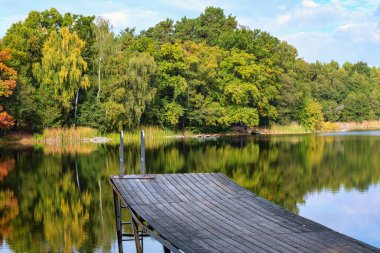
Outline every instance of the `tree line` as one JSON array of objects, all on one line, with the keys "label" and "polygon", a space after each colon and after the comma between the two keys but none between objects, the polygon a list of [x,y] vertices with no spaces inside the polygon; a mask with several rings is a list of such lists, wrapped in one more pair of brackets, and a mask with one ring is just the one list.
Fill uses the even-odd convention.
[{"label": "tree line", "polygon": [[283,125],[295,122],[317,131],[323,121],[360,121],[380,118],[380,68],[368,66],[365,62],[339,64],[334,61],[309,63],[299,57],[296,48],[264,31],[238,25],[235,16],[225,14],[221,8],[207,7],[199,17],[191,19],[184,17],[178,21],[167,19],[146,30],[136,33],[134,28],[127,28],[115,36],[109,21],[105,19],[67,13],[62,15],[55,8],[41,12],[31,11],[25,20],[13,24],[7,31],[0,44],[0,128],[5,129],[10,127],[38,131],[51,127],[74,126],[78,125],[96,128],[103,132],[135,128],[142,124],[159,126],[174,129],[188,129],[201,132],[225,131],[234,126],[249,128],[260,127],[269,127],[274,123]]}]

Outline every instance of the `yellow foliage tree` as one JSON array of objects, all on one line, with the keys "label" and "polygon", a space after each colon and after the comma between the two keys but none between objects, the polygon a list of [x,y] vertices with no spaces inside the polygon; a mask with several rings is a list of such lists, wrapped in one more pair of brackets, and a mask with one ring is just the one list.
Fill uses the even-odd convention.
[{"label": "yellow foliage tree", "polygon": [[54,99],[60,102],[63,108],[67,111],[72,110],[72,99],[75,99],[75,118],[77,113],[77,106],[80,88],[88,88],[90,84],[88,77],[85,73],[87,69],[87,63],[82,56],[85,45],[84,41],[80,39],[76,33],[71,33],[68,28],[64,27],[57,32],[53,31],[51,32],[43,47],[42,52],[43,56],[40,64],[34,65],[34,72],[41,84],[54,89]]},{"label": "yellow foliage tree", "polygon": [[320,103],[315,101],[311,99],[309,99],[306,103],[303,111],[301,117],[303,125],[313,131],[317,131],[321,129],[322,127],[323,120],[323,116],[322,107]]}]

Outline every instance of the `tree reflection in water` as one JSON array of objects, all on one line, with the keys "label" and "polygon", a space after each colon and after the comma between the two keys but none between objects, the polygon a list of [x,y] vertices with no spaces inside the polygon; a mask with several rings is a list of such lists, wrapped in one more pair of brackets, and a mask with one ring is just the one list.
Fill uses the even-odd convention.
[{"label": "tree reflection in water", "polygon": [[[74,251],[83,252],[109,252],[116,237],[114,220],[112,192],[109,183],[109,175],[118,173],[118,147],[114,145],[103,145],[83,144],[79,146],[60,147],[31,147],[22,149],[7,147],[1,148],[0,173],[0,238],[5,239],[10,248],[15,252],[70,252]],[[336,191],[342,187],[363,191],[380,182],[380,138],[376,136],[326,136],[307,135],[303,136],[249,137],[222,138],[211,140],[171,140],[148,142],[146,155],[148,173],[223,172],[239,184],[263,197],[297,213],[297,205],[304,202],[305,196],[309,193],[323,190]],[[125,151],[126,173],[139,173],[139,144],[126,144]]]}]

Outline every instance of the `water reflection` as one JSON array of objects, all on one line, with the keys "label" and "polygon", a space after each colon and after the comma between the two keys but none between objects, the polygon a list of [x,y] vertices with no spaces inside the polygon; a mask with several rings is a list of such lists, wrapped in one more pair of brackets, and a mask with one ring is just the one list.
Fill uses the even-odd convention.
[{"label": "water reflection", "polygon": [[369,243],[377,247],[380,247],[380,185],[375,186],[370,186],[366,193],[355,190],[346,191],[343,187],[335,193],[327,191],[316,192],[308,194],[305,199],[305,204],[298,205],[301,215],[313,220],[318,220],[322,225],[330,226],[333,224],[335,230]]},{"label": "water reflection", "polygon": [[[380,136],[373,135],[326,136],[305,135],[301,136],[253,137],[221,138],[207,141],[189,140],[167,140],[159,142],[147,141],[147,170],[151,173],[223,172],[239,184],[268,199],[294,212],[308,215],[307,210],[319,210],[320,214],[310,217],[323,223],[324,214],[331,212],[342,214],[347,210],[353,214],[335,222],[328,219],[328,226],[333,227],[343,223],[355,225],[351,220],[365,214],[369,222],[367,232],[364,227],[357,230],[345,227],[341,231],[355,237],[380,246],[380,227],[375,225],[379,217],[378,213],[361,213],[360,209],[349,205],[343,209],[337,209],[336,205],[343,206],[338,200],[330,197],[344,193],[348,200],[356,192],[361,191],[364,198],[361,203],[370,203],[379,210],[380,202],[375,202],[373,191],[380,182]],[[31,147],[25,148],[1,147],[0,155],[0,251],[8,248],[10,252],[114,252],[116,236],[114,220],[112,192],[109,183],[109,175],[118,173],[118,147],[114,145],[95,145],[87,144],[80,146],[58,147]],[[139,173],[139,145],[129,143],[125,148],[126,173]],[[162,247],[152,250],[158,245],[148,240],[145,252],[162,252]],[[360,237],[359,233],[373,233],[375,238],[366,238]],[[323,205],[319,203],[329,199],[333,200]],[[330,195],[315,193],[327,191]]]}]

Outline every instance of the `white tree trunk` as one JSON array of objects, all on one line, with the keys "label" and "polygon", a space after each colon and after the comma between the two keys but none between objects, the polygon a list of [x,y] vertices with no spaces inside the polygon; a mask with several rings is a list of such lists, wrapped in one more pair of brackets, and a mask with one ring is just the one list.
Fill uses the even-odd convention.
[{"label": "white tree trunk", "polygon": [[102,60],[100,56],[98,66],[98,84],[97,99],[99,100],[100,93],[101,89],[100,80],[101,82],[101,60]]},{"label": "white tree trunk", "polygon": [[79,87],[76,95],[75,104],[74,122],[74,125],[73,125],[75,129],[76,125],[77,114],[78,106],[78,102],[80,89]]}]

